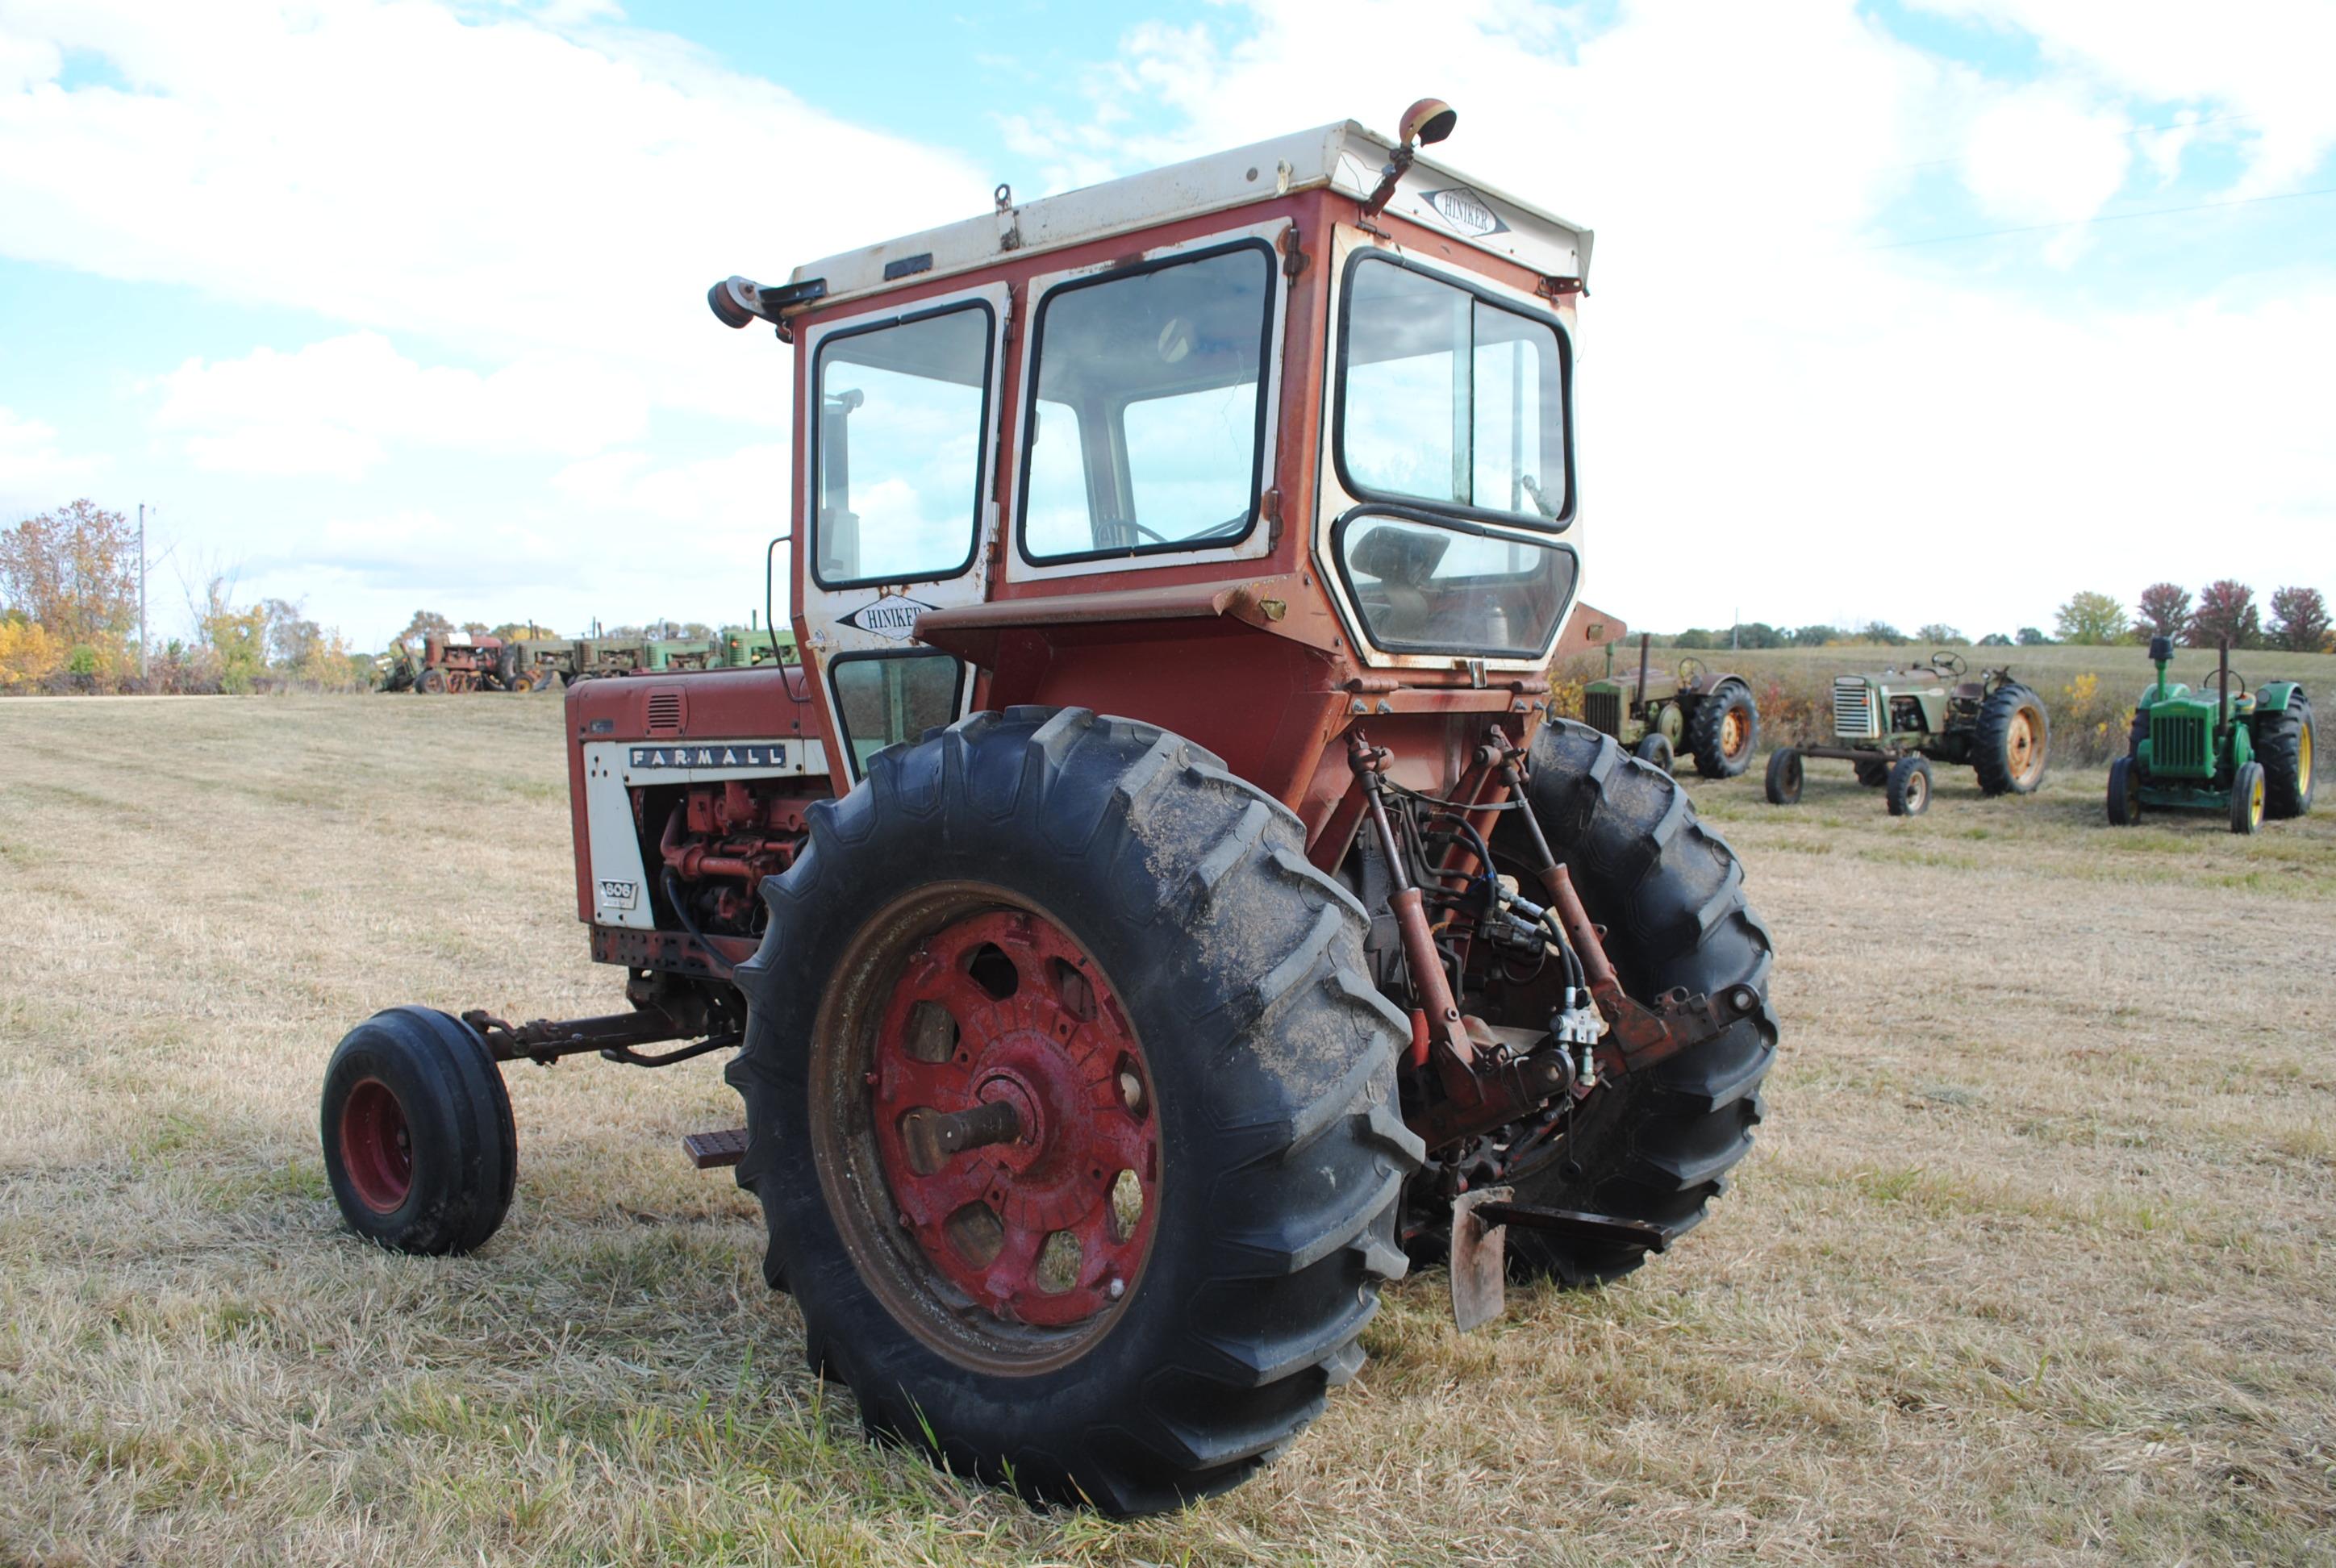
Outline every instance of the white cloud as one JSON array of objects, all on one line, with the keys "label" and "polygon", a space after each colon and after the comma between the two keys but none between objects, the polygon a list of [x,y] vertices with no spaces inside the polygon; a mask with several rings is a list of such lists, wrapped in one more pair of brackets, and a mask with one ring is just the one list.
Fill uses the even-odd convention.
[{"label": "white cloud", "polygon": [[30,506],[38,511],[68,498],[50,492],[84,479],[101,467],[101,459],[91,455],[68,455],[59,448],[56,430],[43,421],[19,415],[8,407],[0,406],[0,504]]},{"label": "white cloud", "polygon": [[1923,9],[2027,33],[2049,62],[2122,93],[2157,103],[2216,104],[2217,133],[2239,145],[2249,163],[2241,190],[2255,195],[2288,187],[2336,148],[2336,93],[2329,90],[2330,62],[2336,61],[2336,6],[2321,0],[2261,0],[2202,8],[2181,0],[1914,0]]},{"label": "white cloud", "polygon": [[239,360],[188,362],[163,378],[156,427],[186,435],[186,449],[200,467],[251,473],[322,473],[354,479],[378,466],[392,443],[406,443],[493,453],[541,453],[574,457],[639,434],[647,421],[647,403],[636,380],[581,355],[527,357],[484,375],[467,369],[417,365],[376,333],[360,332],[310,345],[288,355],[264,347]]},{"label": "white cloud", "polygon": [[2010,92],[1976,114],[1970,124],[1961,168],[1962,180],[1984,212],[2012,224],[2040,224],[2088,218],[2105,207],[2124,183],[2131,159],[2127,122],[2122,113],[2086,109],[2049,90]]},{"label": "white cloud", "polygon": [[[579,351],[638,377],[654,401],[770,419],[774,355],[753,354],[713,323],[702,301],[706,284],[734,270],[770,278],[803,259],[981,209],[993,180],[953,155],[842,122],[676,40],[590,20],[600,6],[566,6],[540,18],[395,0],[326,0],[290,8],[255,0],[160,6],[133,0],[12,0],[0,14],[0,253],[133,281],[187,282],[229,299],[312,310],[328,318],[452,341],[489,360]],[[131,87],[58,86],[63,50],[97,54]]]}]

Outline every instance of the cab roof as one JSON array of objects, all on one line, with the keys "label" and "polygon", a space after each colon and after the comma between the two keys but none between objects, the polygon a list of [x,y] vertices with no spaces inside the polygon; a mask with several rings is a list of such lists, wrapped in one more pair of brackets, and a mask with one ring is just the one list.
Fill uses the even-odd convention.
[{"label": "cab roof", "polygon": [[[793,269],[788,290],[807,308],[981,268],[1007,254],[1041,253],[1320,187],[1367,200],[1392,154],[1393,140],[1349,120],[1017,205],[1002,185],[994,212],[813,261]],[[1586,280],[1593,233],[1422,156],[1416,159],[1386,207],[1387,211],[1545,276]]]}]

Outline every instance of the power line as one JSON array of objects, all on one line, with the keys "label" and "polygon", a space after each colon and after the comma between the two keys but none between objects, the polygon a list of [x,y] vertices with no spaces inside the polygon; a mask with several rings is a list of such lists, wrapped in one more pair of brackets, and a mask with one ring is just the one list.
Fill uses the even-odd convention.
[{"label": "power line", "polygon": [[2226,200],[2183,206],[2120,213],[2100,214],[2087,218],[1960,234],[1913,239],[1852,248],[1852,253],[1902,248],[2048,231],[2258,204],[2336,195],[2336,187]]}]

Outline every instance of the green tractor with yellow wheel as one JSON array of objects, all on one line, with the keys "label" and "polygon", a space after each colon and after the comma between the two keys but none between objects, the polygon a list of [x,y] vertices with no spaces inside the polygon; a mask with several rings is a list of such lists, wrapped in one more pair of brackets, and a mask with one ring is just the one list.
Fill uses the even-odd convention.
[{"label": "green tractor with yellow wheel", "polygon": [[1612,737],[1640,760],[1669,772],[1680,755],[1691,756],[1697,774],[1707,779],[1728,779],[1744,774],[1759,742],[1760,717],[1750,685],[1741,675],[1713,671],[1696,657],[1683,658],[1675,671],[1650,670],[1650,638],[1641,634],[1635,680],[1618,677],[1614,668],[1614,644],[1607,644],[1607,673],[1583,688],[1583,718],[1591,727]]},{"label": "green tractor with yellow wheel", "polygon": [[2136,703],[2129,755],[2112,763],[2105,808],[2112,826],[2137,824],[2146,808],[2225,812],[2233,833],[2253,834],[2268,819],[2293,818],[2310,813],[2314,791],[2314,731],[2310,701],[2300,684],[2273,680],[2251,690],[2230,667],[2228,641],[2221,645],[2216,670],[2196,690],[2166,678],[2173,651],[2169,637],[2153,637],[2148,652],[2158,675]]}]

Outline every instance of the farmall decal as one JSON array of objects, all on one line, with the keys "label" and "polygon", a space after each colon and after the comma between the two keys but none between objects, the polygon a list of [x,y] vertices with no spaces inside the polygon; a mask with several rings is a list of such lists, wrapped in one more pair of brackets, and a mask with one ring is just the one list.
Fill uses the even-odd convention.
[{"label": "farmall decal", "polygon": [[934,607],[900,596],[881,597],[841,618],[841,624],[898,640],[913,638],[918,617]]},{"label": "farmall decal", "polygon": [[1482,196],[1472,189],[1463,186],[1424,192],[1424,200],[1461,234],[1472,237],[1480,237],[1505,231],[1508,227]]},{"label": "farmall decal", "polygon": [[785,767],[788,763],[786,744],[773,742],[732,742],[706,745],[634,745],[629,748],[629,769],[635,772],[671,769]]}]

